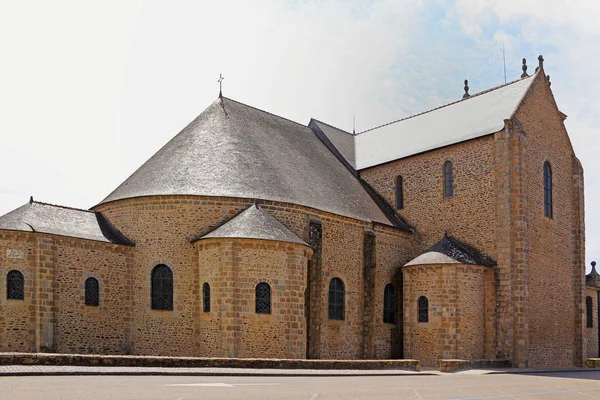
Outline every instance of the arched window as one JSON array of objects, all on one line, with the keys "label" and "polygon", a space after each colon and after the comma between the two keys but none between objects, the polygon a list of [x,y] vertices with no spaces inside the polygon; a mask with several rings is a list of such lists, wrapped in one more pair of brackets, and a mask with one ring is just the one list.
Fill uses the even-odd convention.
[{"label": "arched window", "polygon": [[384,291],[384,308],[383,323],[395,323],[396,305],[396,293],[393,285],[390,283],[385,286]]},{"label": "arched window", "polygon": [[591,297],[587,295],[586,300],[586,324],[587,328],[592,328],[593,326],[593,301]]},{"label": "arched window", "polygon": [[549,162],[545,162],[544,165],[544,214],[546,217],[553,218],[552,191],[552,170]]},{"label": "arched window", "polygon": [[91,277],[86,279],[85,284],[85,305],[90,306],[99,306],[99,283],[97,279]]},{"label": "arched window", "polygon": [[445,197],[449,197],[453,196],[453,167],[451,162],[450,161],[446,161],[443,168],[444,174],[444,195]]},{"label": "arched window", "polygon": [[173,275],[171,270],[167,265],[159,264],[153,270],[151,276],[151,293],[152,301],[151,308],[157,310],[173,310]]},{"label": "arched window", "polygon": [[7,299],[11,299],[22,300],[24,299],[24,279],[23,275],[20,271],[14,270],[10,270],[7,275]]},{"label": "arched window", "polygon": [[404,207],[403,185],[403,177],[399,175],[396,179],[396,208],[399,209],[403,209]]},{"label": "arched window", "polygon": [[329,286],[328,305],[328,314],[330,320],[344,320],[345,291],[344,284],[342,280],[338,278],[333,278],[330,282]]},{"label": "arched window", "polygon": [[271,314],[271,290],[269,284],[262,282],[257,284],[255,290],[255,312],[258,314]]},{"label": "arched window", "polygon": [[423,296],[420,296],[418,300],[418,322],[428,322],[428,301],[427,297]]},{"label": "arched window", "polygon": [[210,286],[206,281],[203,285],[203,312],[210,312],[211,308],[210,302],[211,298],[210,291]]}]

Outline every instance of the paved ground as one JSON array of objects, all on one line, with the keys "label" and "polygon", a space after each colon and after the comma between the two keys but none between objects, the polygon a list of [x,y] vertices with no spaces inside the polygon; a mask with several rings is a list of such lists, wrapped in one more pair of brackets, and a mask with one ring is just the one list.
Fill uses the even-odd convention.
[{"label": "paved ground", "polygon": [[238,399],[250,400],[281,399],[287,400],[372,399],[383,399],[440,400],[444,399],[467,400],[508,399],[549,400],[578,399],[582,400],[600,399],[600,371],[594,371],[523,374],[505,374],[483,375],[471,371],[456,374],[346,377],[237,377],[135,376],[72,376],[0,377],[0,400],[20,400],[37,399],[52,400],[111,399],[122,400],[143,399],[147,400]]}]

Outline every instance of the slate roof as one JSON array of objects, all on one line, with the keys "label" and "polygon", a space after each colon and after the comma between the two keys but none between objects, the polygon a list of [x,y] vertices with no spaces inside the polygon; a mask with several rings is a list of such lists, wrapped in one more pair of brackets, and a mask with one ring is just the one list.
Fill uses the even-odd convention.
[{"label": "slate roof", "polygon": [[596,287],[600,288],[600,275],[596,270],[596,263],[594,260],[592,263],[592,269],[590,273],[586,275],[586,286]]},{"label": "slate roof", "polygon": [[226,98],[220,98],[212,104],[100,203],[141,196],[160,195],[193,195],[237,197],[285,202],[309,207],[360,220],[393,225],[354,176],[327,148],[309,127]]},{"label": "slate roof", "polygon": [[395,121],[352,135],[341,130],[323,125],[323,131],[355,170],[360,170],[434,149],[498,132],[504,128],[504,120],[511,118],[527,92],[536,75],[502,85],[426,112]]},{"label": "slate roof", "polygon": [[134,245],[134,243],[121,234],[101,213],[54,205],[35,201],[32,201],[0,217],[0,230],[7,230],[44,233],[91,240],[126,245]]},{"label": "slate roof", "polygon": [[496,262],[475,249],[455,239],[444,234],[442,240],[437,243],[422,254],[409,262],[404,266],[435,264],[454,264],[452,263],[479,265],[492,267],[496,265]]},{"label": "slate roof", "polygon": [[213,238],[239,238],[256,239],[295,243],[310,246],[293,233],[256,203],[216,229],[198,239],[199,240]]}]

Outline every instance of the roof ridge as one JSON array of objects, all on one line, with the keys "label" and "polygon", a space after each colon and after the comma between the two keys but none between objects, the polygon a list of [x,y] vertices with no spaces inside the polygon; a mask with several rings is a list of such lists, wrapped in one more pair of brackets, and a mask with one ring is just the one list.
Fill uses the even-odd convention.
[{"label": "roof ridge", "polygon": [[34,199],[31,203],[39,204],[49,206],[60,208],[64,209],[71,210],[86,212],[95,214],[97,212],[90,210],[83,209],[72,207],[55,204],[43,202],[35,200]]},{"label": "roof ridge", "polygon": [[353,137],[355,135],[345,130],[332,125],[324,122],[315,118],[311,118],[315,121],[319,123],[323,124],[340,131],[349,135]]},{"label": "roof ridge", "polygon": [[516,83],[522,81],[526,79],[533,78],[537,73],[537,72],[526,78],[521,78],[504,84],[487,89],[469,96],[469,97],[460,99],[456,101],[439,106],[435,108],[424,111],[420,113],[415,114],[396,120],[383,124],[374,127],[357,133],[356,135],[359,135],[365,133],[387,126],[423,115],[456,104],[482,95]]},{"label": "roof ridge", "polygon": [[290,119],[261,109],[247,104],[224,96],[219,100],[225,99],[253,109],[278,118],[282,119],[300,126],[306,128],[310,129],[308,126],[296,121]]}]

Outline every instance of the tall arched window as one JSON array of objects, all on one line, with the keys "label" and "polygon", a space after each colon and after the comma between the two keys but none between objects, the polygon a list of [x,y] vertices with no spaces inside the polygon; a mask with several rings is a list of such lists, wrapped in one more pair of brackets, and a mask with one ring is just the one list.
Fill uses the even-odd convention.
[{"label": "tall arched window", "polygon": [[403,185],[403,177],[399,175],[396,179],[396,208],[399,209],[403,209],[404,207]]},{"label": "tall arched window", "polygon": [[444,176],[444,195],[445,197],[449,197],[453,196],[453,167],[451,162],[450,161],[446,161],[443,168]]},{"label": "tall arched window", "polygon": [[544,214],[546,217],[553,218],[552,191],[552,170],[549,162],[545,162],[544,165]]},{"label": "tall arched window", "polygon": [[593,302],[592,297],[588,296],[586,298],[586,327],[588,328],[592,328],[593,326]]},{"label": "tall arched window", "polygon": [[24,279],[23,275],[20,271],[16,270],[10,270],[7,275],[7,299],[11,299],[22,300],[24,299]]},{"label": "tall arched window", "polygon": [[383,323],[395,323],[396,305],[396,293],[393,285],[390,283],[385,286],[384,291],[384,308]]},{"label": "tall arched window", "polygon": [[262,283],[257,284],[255,290],[255,312],[258,314],[271,314],[271,290],[269,284],[264,282],[260,282]]},{"label": "tall arched window", "polygon": [[345,299],[345,291],[344,284],[342,280],[338,278],[333,278],[330,282],[329,286],[328,305],[328,314],[330,320],[344,320],[345,315],[344,311]]},{"label": "tall arched window", "polygon": [[151,276],[151,293],[152,301],[151,308],[157,310],[173,310],[173,275],[171,269],[167,266],[163,264],[159,264],[153,270]]},{"label": "tall arched window", "polygon": [[210,286],[206,281],[203,285],[203,293],[202,291],[203,297],[203,312],[210,312],[211,308],[210,301],[211,301]]},{"label": "tall arched window", "polygon": [[99,306],[99,281],[95,278],[91,277],[86,279],[85,284],[85,305],[90,306]]},{"label": "tall arched window", "polygon": [[418,298],[418,322],[428,322],[428,301],[427,297],[423,296],[422,296]]}]

